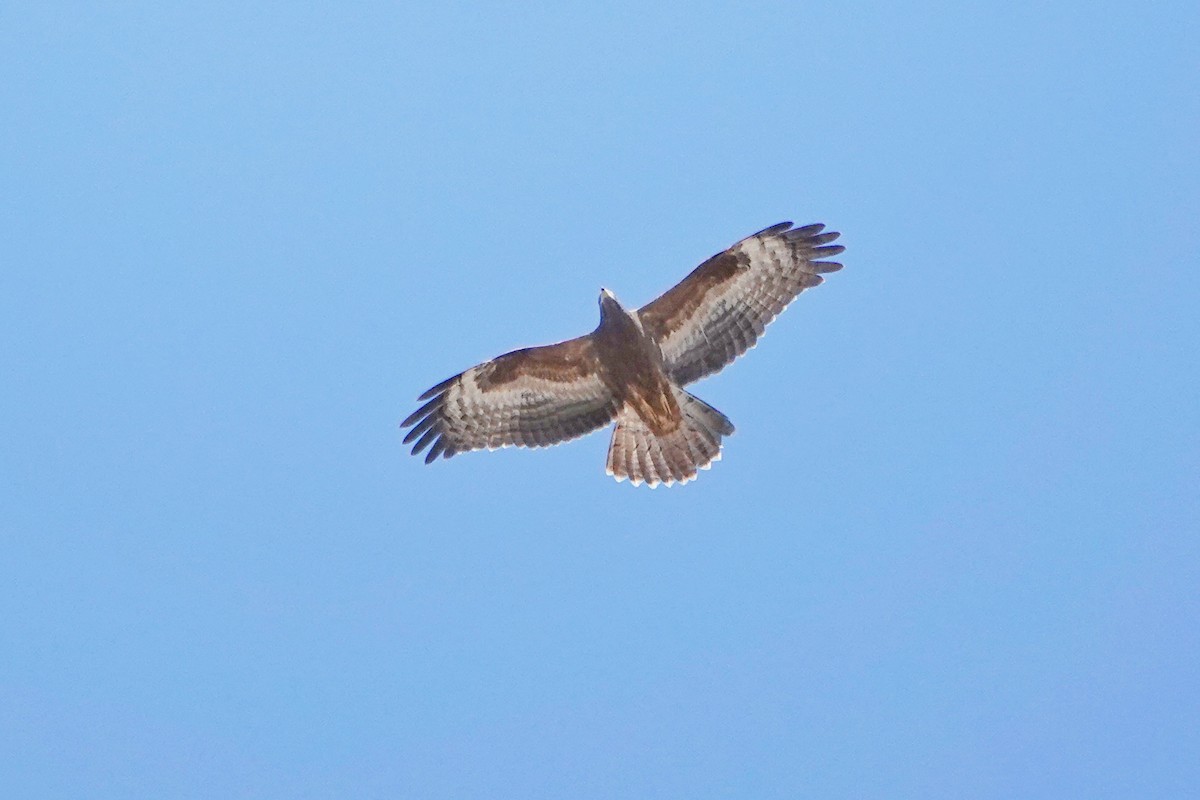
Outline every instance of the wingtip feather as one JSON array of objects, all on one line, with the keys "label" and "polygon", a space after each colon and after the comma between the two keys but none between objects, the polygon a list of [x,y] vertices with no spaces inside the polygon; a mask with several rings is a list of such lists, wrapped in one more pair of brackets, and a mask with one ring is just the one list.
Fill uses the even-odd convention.
[{"label": "wingtip feather", "polygon": [[423,405],[417,410],[411,414],[401,423],[400,427],[405,428],[415,423],[420,419],[428,414],[433,412],[442,401],[443,397],[439,395]]},{"label": "wingtip feather", "polygon": [[410,430],[404,438],[402,443],[407,445],[419,436],[425,433],[427,430],[438,422],[438,418],[436,414],[430,414]]},{"label": "wingtip feather", "polygon": [[753,234],[749,238],[774,236],[789,230],[793,224],[791,221],[784,221],[763,229]]},{"label": "wingtip feather", "polygon": [[[824,223],[813,223],[811,224],[789,230],[784,235],[786,239],[791,240],[806,239],[821,233],[826,227]],[[839,235],[835,233],[834,236]]]},{"label": "wingtip feather", "polygon": [[424,462],[425,464],[429,464],[440,456],[447,445],[444,437],[439,436],[426,456]]},{"label": "wingtip feather", "polygon": [[440,431],[439,426],[434,426],[424,433],[411,450],[411,455],[417,455],[432,443],[435,438],[439,435]]},{"label": "wingtip feather", "polygon": [[418,397],[418,402],[422,402],[428,400],[441,392],[461,376],[456,375],[428,389]]}]

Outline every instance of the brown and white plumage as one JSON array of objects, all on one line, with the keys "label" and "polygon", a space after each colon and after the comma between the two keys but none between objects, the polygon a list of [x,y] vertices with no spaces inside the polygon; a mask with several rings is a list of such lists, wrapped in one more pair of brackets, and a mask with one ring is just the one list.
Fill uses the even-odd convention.
[{"label": "brown and white plumage", "polygon": [[611,422],[617,410],[612,394],[599,377],[599,366],[592,337],[586,336],[556,344],[514,351],[474,367],[426,391],[417,399],[428,402],[402,422],[401,427],[414,426],[404,439],[405,444],[417,439],[413,454],[431,446],[425,462],[480,448],[495,449],[508,446],[542,447],[579,437]]},{"label": "brown and white plumage", "polygon": [[837,239],[839,232],[822,233],[825,226],[819,223],[791,230],[791,223],[781,223],[754,234],[704,262],[678,284],[637,312],[645,328],[660,344],[671,378],[682,386],[718,371],[755,345],[765,328],[800,292],[823,282],[821,274],[841,270],[842,264],[818,260],[843,252],[843,246],[827,244]]},{"label": "brown and white plumage", "polygon": [[734,431],[727,417],[683,390],[682,386],[718,371],[755,345],[765,328],[800,292],[821,282],[821,274],[839,270],[842,264],[821,260],[843,252],[842,246],[829,244],[839,236],[818,224],[792,230],[791,223],[781,223],[754,234],[704,262],[675,287],[634,313],[623,308],[607,290],[601,291],[601,322],[593,333],[557,344],[514,351],[474,367],[429,389],[418,398],[426,403],[404,421],[401,427],[413,426],[403,441],[414,442],[414,455],[429,447],[426,463],[470,450],[511,446],[542,447],[566,441],[616,421],[606,469],[616,479],[651,485],[685,483],[720,457],[721,439]]}]

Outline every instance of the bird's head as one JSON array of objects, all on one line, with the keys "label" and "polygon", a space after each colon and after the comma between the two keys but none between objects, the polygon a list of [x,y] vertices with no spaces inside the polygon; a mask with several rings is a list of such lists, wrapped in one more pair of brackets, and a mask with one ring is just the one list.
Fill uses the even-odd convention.
[{"label": "bird's head", "polygon": [[602,315],[619,310],[623,310],[619,302],[611,291],[602,287],[599,298],[599,304]]},{"label": "bird's head", "polygon": [[631,325],[638,325],[636,316],[622,306],[613,293],[606,289],[602,289],[599,297],[600,315],[600,326],[615,325],[622,328]]}]

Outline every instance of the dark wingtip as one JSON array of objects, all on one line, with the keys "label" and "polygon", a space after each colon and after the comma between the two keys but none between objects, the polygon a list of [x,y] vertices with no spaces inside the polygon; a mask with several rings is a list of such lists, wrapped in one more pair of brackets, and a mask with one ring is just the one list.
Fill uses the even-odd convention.
[{"label": "dark wingtip", "polygon": [[408,444],[438,422],[439,418],[436,412],[430,414],[413,427],[403,439],[403,444]]},{"label": "dark wingtip", "polygon": [[806,238],[806,243],[813,245],[822,245],[834,241],[840,237],[840,232],[834,231],[823,233],[813,235]]},{"label": "dark wingtip", "polygon": [[747,238],[761,237],[765,237],[779,234],[791,228],[793,224],[791,221],[784,221],[763,229],[753,234]]},{"label": "dark wingtip", "polygon": [[440,432],[440,427],[435,425],[427,431],[424,434],[417,442],[411,450],[411,455],[417,455],[428,446],[432,443],[435,438],[439,436]]},{"label": "dark wingtip", "polygon": [[456,375],[434,386],[427,390],[417,398],[418,402],[427,400],[440,393],[456,380],[460,377]]},{"label": "dark wingtip", "polygon": [[428,454],[425,456],[425,464],[428,464],[435,460],[443,451],[446,447],[446,443],[444,437],[439,437],[434,443]]},{"label": "dark wingtip", "polygon": [[[815,223],[792,229],[786,232],[785,238],[792,240],[806,239],[821,233],[826,227],[824,223]],[[838,234],[834,233],[835,238]]]},{"label": "dark wingtip", "polygon": [[432,414],[440,404],[443,398],[439,395],[423,405],[419,409],[408,416],[400,425],[401,429],[407,427],[415,423],[428,414]]}]

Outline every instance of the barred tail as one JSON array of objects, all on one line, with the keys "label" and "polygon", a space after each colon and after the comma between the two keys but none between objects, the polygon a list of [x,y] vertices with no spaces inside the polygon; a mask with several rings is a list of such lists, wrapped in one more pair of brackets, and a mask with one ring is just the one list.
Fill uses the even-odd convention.
[{"label": "barred tail", "polygon": [[636,486],[644,482],[653,488],[660,484],[685,483],[697,477],[697,469],[708,469],[713,462],[720,459],[722,437],[734,433],[734,426],[723,414],[687,392],[677,388],[676,395],[682,414],[682,423],[674,432],[657,437],[633,410],[626,408],[619,413],[609,448],[606,471],[619,482],[627,478]]}]

